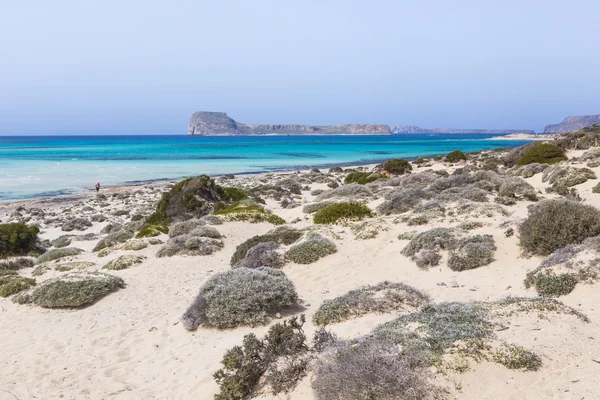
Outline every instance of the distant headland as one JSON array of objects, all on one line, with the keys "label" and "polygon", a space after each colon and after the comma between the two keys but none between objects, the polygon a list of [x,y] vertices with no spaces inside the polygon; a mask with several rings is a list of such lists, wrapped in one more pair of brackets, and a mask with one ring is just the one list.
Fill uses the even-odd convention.
[{"label": "distant headland", "polygon": [[342,124],[326,126],[301,125],[297,124],[246,124],[235,121],[224,112],[216,112],[200,111],[192,114],[189,121],[188,130],[188,135],[206,136],[251,135],[371,135],[387,135],[409,133],[421,134],[436,133],[458,134],[463,133],[496,134],[503,134],[522,133],[533,134],[534,130],[512,129],[462,129],[442,128],[426,129],[414,126],[391,126],[383,124]]}]

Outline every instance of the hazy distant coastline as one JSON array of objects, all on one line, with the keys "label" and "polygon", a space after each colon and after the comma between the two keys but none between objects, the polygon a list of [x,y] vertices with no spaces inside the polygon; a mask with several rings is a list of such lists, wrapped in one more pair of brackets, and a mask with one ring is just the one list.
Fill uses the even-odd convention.
[{"label": "hazy distant coastline", "polygon": [[471,129],[439,128],[427,129],[414,126],[391,126],[383,124],[339,124],[328,126],[320,126],[293,124],[246,124],[235,121],[224,112],[214,112],[200,111],[192,114],[189,121],[188,130],[188,136],[220,136],[285,135],[386,135],[411,133],[420,134],[436,133],[447,134],[462,134],[466,133],[485,134],[512,134],[517,133],[534,134],[534,130],[518,129]]}]

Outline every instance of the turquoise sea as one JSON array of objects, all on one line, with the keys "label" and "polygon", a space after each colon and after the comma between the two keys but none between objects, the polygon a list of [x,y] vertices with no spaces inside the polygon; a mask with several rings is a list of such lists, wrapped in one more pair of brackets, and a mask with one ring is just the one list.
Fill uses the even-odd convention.
[{"label": "turquoise sea", "polygon": [[217,175],[229,173],[235,174],[304,169],[314,167],[376,163],[395,157],[412,158],[429,155],[443,155],[457,148],[466,152],[491,148],[520,146],[527,141],[502,140],[502,136],[489,136],[477,134],[445,135],[406,135],[384,136],[289,136],[235,137],[159,136],[52,136],[0,137],[0,201],[8,201],[71,194],[92,188],[98,180],[103,186],[195,176],[200,174]]}]

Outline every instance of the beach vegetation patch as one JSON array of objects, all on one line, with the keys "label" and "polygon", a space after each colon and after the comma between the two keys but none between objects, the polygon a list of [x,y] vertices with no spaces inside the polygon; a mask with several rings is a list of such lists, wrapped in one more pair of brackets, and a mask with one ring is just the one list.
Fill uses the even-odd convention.
[{"label": "beach vegetation patch", "polygon": [[[250,393],[264,376],[264,386],[269,386],[273,394],[290,391],[306,374],[314,349],[309,348],[304,332],[302,328],[305,321],[303,314],[300,318],[294,317],[272,326],[264,338],[259,339],[252,333],[244,336],[242,346],[236,346],[226,351],[221,363],[224,366],[213,375],[219,387],[219,393],[215,395],[215,399],[222,400],[243,399]],[[321,334],[321,339],[327,336]]]},{"label": "beach vegetation patch", "polygon": [[566,295],[573,291],[580,279],[576,273],[561,273],[557,274],[552,270],[548,268],[539,267],[527,273],[524,283],[526,288],[535,287],[538,295],[548,297],[557,297]]},{"label": "beach vegetation patch", "polygon": [[9,275],[0,275],[0,297],[7,297],[20,292],[26,290],[35,285],[36,282],[35,279],[23,277],[15,274],[11,274]]},{"label": "beach vegetation patch", "polygon": [[235,251],[230,260],[230,265],[233,266],[245,258],[249,249],[260,243],[269,242],[273,242],[285,245],[290,245],[298,241],[304,234],[304,232],[287,226],[281,226],[262,235],[254,236],[237,246]]},{"label": "beach vegetation patch", "polygon": [[547,255],[560,248],[570,244],[578,244],[587,238],[600,234],[600,211],[592,206],[569,200],[555,199],[557,200],[546,200],[529,207],[529,215],[519,228],[520,244],[523,249],[533,254],[542,255]]},{"label": "beach vegetation patch", "polygon": [[313,222],[316,224],[334,224],[339,222],[358,221],[363,219],[366,217],[370,217],[374,214],[367,206],[363,204],[352,202],[340,202],[328,206],[316,212],[313,218]]},{"label": "beach vegetation patch", "polygon": [[103,249],[117,245],[125,242],[134,237],[134,233],[130,231],[126,230],[119,230],[121,231],[114,232],[109,234],[105,237],[100,240],[96,245],[93,250],[93,252],[97,252]]},{"label": "beach vegetation patch", "polygon": [[351,172],[346,176],[344,180],[344,184],[350,184],[354,183],[362,185],[373,182],[379,179],[386,178],[385,176],[378,173],[366,172]]},{"label": "beach vegetation patch", "polygon": [[31,226],[21,223],[11,223],[9,224],[0,224],[0,258],[4,258],[12,256],[18,256],[27,254],[28,252],[36,249],[36,245],[38,238],[39,228],[36,226]]},{"label": "beach vegetation patch", "polygon": [[383,170],[393,175],[403,175],[412,171],[412,166],[407,160],[403,159],[393,159],[386,161],[383,165]]},{"label": "beach vegetation patch", "polygon": [[124,281],[120,277],[98,272],[72,272],[61,276],[44,281],[36,286],[31,292],[24,296],[20,296],[14,300],[20,303],[32,303],[45,308],[74,308],[88,305],[116,290],[125,287]]},{"label": "beach vegetation patch", "polygon": [[445,158],[446,161],[452,163],[458,163],[456,162],[467,160],[467,157],[462,151],[458,150],[454,150],[446,155]]},{"label": "beach vegetation patch", "polygon": [[522,157],[518,160],[517,165],[520,166],[533,163],[548,164],[553,164],[568,160],[563,150],[558,146],[548,143],[538,143],[526,150]]},{"label": "beach vegetation patch", "polygon": [[103,269],[112,270],[120,270],[127,269],[133,266],[141,264],[147,257],[135,255],[122,255],[104,265]]},{"label": "beach vegetation patch", "polygon": [[36,264],[40,264],[51,261],[67,257],[75,256],[84,253],[82,249],[71,247],[64,247],[66,248],[53,249],[48,251],[40,256],[36,260]]},{"label": "beach vegetation patch", "polygon": [[519,345],[504,343],[494,353],[493,358],[495,362],[504,365],[507,369],[530,371],[537,371],[542,365],[542,360],[540,356],[533,352]]},{"label": "beach vegetation patch", "polygon": [[291,247],[285,254],[286,259],[299,264],[310,264],[315,262],[321,258],[334,253],[337,252],[337,246],[332,241],[317,234],[310,234],[306,240]]},{"label": "beach vegetation patch", "polygon": [[281,268],[284,264],[283,256],[279,253],[277,251],[279,244],[275,242],[263,242],[265,243],[260,243],[252,247],[248,250],[244,259],[237,263],[234,268],[244,267],[242,268],[257,268],[262,267],[277,268]]},{"label": "beach vegetation patch", "polygon": [[210,255],[222,249],[224,247],[222,240],[208,237],[204,237],[194,236],[190,234],[183,234],[170,238],[157,252],[157,257],[168,257],[176,255],[202,256],[206,255]]},{"label": "beach vegetation patch", "polygon": [[161,224],[147,224],[141,228],[141,230],[137,233],[136,238],[142,238],[155,237],[169,232],[169,228],[166,222]]},{"label": "beach vegetation patch", "polygon": [[394,311],[413,310],[431,301],[429,296],[411,286],[401,283],[394,283],[385,281],[375,285],[367,285],[351,291],[339,297],[329,300],[325,300],[321,305],[313,317],[313,323],[318,326],[321,326],[345,321],[352,318],[356,318],[369,313],[384,313]]},{"label": "beach vegetation patch", "polygon": [[34,258],[26,257],[20,257],[4,260],[0,260],[0,271],[5,270],[18,270],[26,268],[30,268],[34,266],[35,262]]},{"label": "beach vegetation patch", "polygon": [[226,220],[231,221],[243,221],[253,223],[267,222],[276,225],[280,225],[285,224],[285,220],[280,217],[265,210],[262,206],[250,201],[240,201],[226,206],[224,203],[219,203],[215,204],[214,215],[220,216]]},{"label": "beach vegetation patch", "polygon": [[458,241],[456,247],[452,250],[448,260],[448,266],[454,271],[461,271],[473,269],[490,264],[493,260],[493,256],[496,248],[492,235],[476,235],[464,238]]},{"label": "beach vegetation patch", "polygon": [[213,275],[201,288],[198,295],[183,315],[182,320],[184,327],[188,330],[195,330],[199,325],[213,326],[220,329],[233,328],[242,325],[248,325],[253,326],[265,324],[271,315],[297,303],[298,297],[293,283],[279,270],[265,267],[253,269],[245,268],[237,268]]}]

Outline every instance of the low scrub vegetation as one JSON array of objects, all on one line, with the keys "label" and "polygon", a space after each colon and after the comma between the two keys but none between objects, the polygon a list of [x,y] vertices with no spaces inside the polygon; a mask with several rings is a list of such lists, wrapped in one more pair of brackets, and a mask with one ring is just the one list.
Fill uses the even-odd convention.
[{"label": "low scrub vegetation", "polygon": [[344,295],[331,300],[325,300],[314,315],[313,322],[319,326],[341,322],[352,318],[359,317],[365,314],[377,312],[382,313],[409,309],[413,310],[429,302],[429,296],[411,286],[401,283],[394,283],[385,281],[375,285],[369,285],[350,291]]},{"label": "low scrub vegetation", "polygon": [[244,259],[237,263],[234,267],[253,268],[265,267],[274,268],[281,268],[284,264],[283,256],[276,251],[280,244],[273,242],[265,242],[263,243],[259,243],[248,250]]},{"label": "low scrub vegetation", "polygon": [[[15,273],[9,274],[0,274],[0,297],[7,297],[20,292],[26,290],[35,285],[36,282],[35,279],[20,276]],[[13,272],[12,270],[9,272]]]},{"label": "low scrub vegetation", "polygon": [[142,263],[146,258],[146,257],[135,255],[122,255],[104,265],[103,269],[112,270],[119,270],[126,269],[131,267]]},{"label": "low scrub vegetation", "polygon": [[80,254],[84,251],[82,249],[71,247],[64,247],[66,248],[53,249],[48,251],[40,256],[36,259],[36,263],[39,264],[67,257],[75,256]]},{"label": "low scrub vegetation", "polygon": [[124,243],[130,239],[134,236],[133,232],[126,230],[119,230],[121,231],[114,232],[109,234],[104,238],[99,241],[94,248],[92,252],[97,252],[106,248],[112,247],[122,243]]},{"label": "low scrub vegetation", "polygon": [[528,149],[527,150],[518,161],[517,165],[520,166],[533,163],[546,164],[553,164],[567,160],[567,158],[563,150],[558,146],[547,143],[538,143]]},{"label": "low scrub vegetation", "polygon": [[330,205],[316,212],[313,218],[314,223],[319,224],[333,224],[344,221],[354,221],[361,220],[366,217],[370,217],[373,215],[371,210],[366,205],[352,202],[342,202]]},{"label": "low scrub vegetation", "polygon": [[378,173],[368,172],[351,172],[346,176],[344,180],[344,184],[350,184],[354,183],[362,185],[373,182],[377,180],[386,177]]},{"label": "low scrub vegetation", "polygon": [[24,257],[15,258],[4,260],[0,260],[0,271],[5,270],[18,270],[26,268],[30,268],[34,266],[35,262],[34,258]]},{"label": "low scrub vegetation", "polygon": [[322,329],[315,333],[312,348],[308,344],[307,339],[302,328],[305,321],[303,314],[299,318],[295,317],[272,326],[264,338],[259,339],[253,334],[244,335],[242,346],[235,346],[226,352],[221,362],[223,367],[213,375],[219,387],[219,393],[214,396],[216,400],[230,400],[246,398],[262,380],[263,392],[267,387],[271,393],[275,395],[281,392],[289,392],[306,374],[311,360],[322,348],[335,340],[335,336]]},{"label": "low scrub vegetation", "polygon": [[233,266],[245,258],[249,249],[260,243],[271,242],[286,245],[290,245],[296,242],[304,235],[303,231],[292,228],[286,226],[282,226],[270,231],[263,235],[258,235],[253,237],[238,245],[230,261],[230,265]]},{"label": "low scrub vegetation", "polygon": [[382,166],[383,170],[393,175],[403,175],[412,171],[412,166],[407,160],[403,159],[393,159],[385,162]]},{"label": "low scrub vegetation", "polygon": [[240,201],[227,206],[222,203],[216,203],[214,214],[220,216],[229,221],[243,221],[253,223],[267,222],[276,225],[280,225],[285,224],[285,220],[278,216],[267,211],[261,206],[255,203],[247,201]]},{"label": "low scrub vegetation", "polygon": [[467,160],[467,157],[462,151],[458,150],[454,150],[446,155],[445,158],[446,162],[456,163],[463,160]]},{"label": "low scrub vegetation", "polygon": [[72,272],[61,276],[44,281],[38,285],[29,293],[19,295],[14,298],[14,301],[20,303],[32,303],[45,308],[71,308],[85,306],[90,304],[116,290],[125,286],[124,281],[119,277],[103,273],[79,272]]},{"label": "low scrub vegetation", "polygon": [[600,211],[592,206],[566,200],[547,200],[531,206],[530,205],[528,218],[522,223],[519,229],[520,237],[520,245],[527,251],[533,254],[547,255],[558,249],[570,244],[580,243],[587,238],[600,234]]},{"label": "low scrub vegetation", "polygon": [[310,264],[315,262],[321,258],[334,253],[337,252],[337,247],[332,241],[317,234],[312,234],[304,241],[291,247],[285,254],[286,259],[299,264]]},{"label": "low scrub vegetation", "polygon": [[285,275],[282,271],[270,268],[236,268],[231,270],[214,275],[202,286],[198,295],[182,317],[183,326],[189,330],[194,330],[201,325],[213,326],[221,329],[232,328],[242,325],[256,326],[266,323],[269,315],[275,313],[295,304],[298,298],[294,285]]},{"label": "low scrub vegetation", "polygon": [[223,240],[206,237],[195,236],[188,234],[171,237],[157,252],[157,257],[170,257],[176,255],[201,256],[210,255],[223,248]]},{"label": "low scrub vegetation", "polygon": [[31,251],[36,249],[36,245],[38,238],[39,228],[35,226],[30,226],[20,223],[12,223],[8,224],[0,224],[0,258],[25,255]]}]

